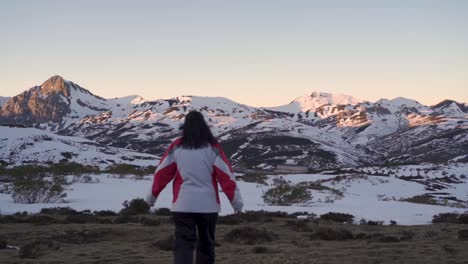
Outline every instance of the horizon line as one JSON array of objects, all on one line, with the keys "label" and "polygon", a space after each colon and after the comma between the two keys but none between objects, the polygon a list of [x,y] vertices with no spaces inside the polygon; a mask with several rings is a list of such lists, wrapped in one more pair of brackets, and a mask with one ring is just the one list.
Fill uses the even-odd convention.
[{"label": "horizon line", "polygon": [[236,103],[252,107],[261,108],[273,108],[291,104],[299,98],[310,96],[314,93],[349,96],[355,99],[360,103],[363,103],[367,102],[371,103],[375,103],[381,100],[387,100],[392,101],[398,99],[405,99],[414,101],[422,105],[427,106],[433,106],[445,101],[453,101],[457,103],[468,105],[468,102],[459,101],[454,99],[448,98],[443,98],[432,104],[428,104],[422,103],[418,100],[409,97],[401,96],[397,96],[391,99],[382,97],[376,100],[369,100],[365,99],[349,94],[337,92],[332,92],[321,90],[314,90],[308,93],[304,93],[291,99],[288,103],[284,103],[279,105],[269,106],[254,105],[243,103],[225,96],[215,95],[211,96],[207,95],[189,94],[191,95],[183,94],[174,96],[166,98],[155,98],[149,99],[139,94],[131,94],[118,97],[107,97],[100,95],[96,94],[90,89],[82,86],[76,82],[63,77],[61,75],[55,74],[48,78],[40,84],[27,88],[21,92],[15,95],[0,95],[0,97],[4,97],[11,98],[19,95],[35,87],[40,86],[48,80],[55,77],[59,77],[65,81],[71,82],[90,92],[94,95],[102,98],[107,100],[111,100],[134,96],[139,97],[148,102],[160,100],[168,100],[176,98],[185,96],[190,97],[199,97],[214,98],[218,97],[222,98],[227,99]]}]

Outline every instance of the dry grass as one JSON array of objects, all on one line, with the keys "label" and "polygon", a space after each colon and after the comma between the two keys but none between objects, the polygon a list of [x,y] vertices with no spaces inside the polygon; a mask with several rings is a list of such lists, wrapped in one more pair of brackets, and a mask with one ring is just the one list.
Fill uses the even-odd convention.
[{"label": "dry grass", "polygon": [[[237,224],[218,224],[217,231],[216,263],[279,263],[283,264],[296,263],[465,263],[468,258],[468,242],[466,238],[466,225],[456,224],[437,224],[421,226],[379,226],[342,224],[326,221],[310,222],[281,217],[273,217],[272,221],[242,221]],[[0,241],[6,241],[8,245],[20,246],[22,252],[12,249],[0,249],[0,264],[11,263],[172,263],[172,254],[171,250],[173,227],[168,216],[157,216],[147,215],[145,219],[158,225],[145,225],[140,222],[116,224],[111,217],[108,221],[80,224],[70,223],[66,224],[52,221],[40,224],[30,223],[8,223],[0,224]],[[267,234],[275,233],[269,239],[256,241],[252,244],[239,239],[230,240],[234,233],[236,238],[244,236],[246,232],[252,234],[252,230]]]}]

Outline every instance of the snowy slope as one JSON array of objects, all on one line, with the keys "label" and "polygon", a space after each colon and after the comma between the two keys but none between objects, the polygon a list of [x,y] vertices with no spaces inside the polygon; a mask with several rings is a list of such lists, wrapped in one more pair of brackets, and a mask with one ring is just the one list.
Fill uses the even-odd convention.
[{"label": "snowy slope", "polygon": [[268,109],[276,111],[295,113],[302,112],[314,112],[320,107],[326,106],[347,105],[354,105],[362,101],[354,97],[348,95],[338,94],[334,94],[322,92],[314,92],[309,95],[302,96],[297,98],[290,103],[286,105],[268,108]]},{"label": "snowy slope", "polygon": [[[437,205],[419,204],[403,201],[404,199],[427,193],[426,185],[412,181],[397,178],[408,174],[404,172],[405,167],[401,169],[394,177],[357,174],[336,175],[332,174],[315,174],[279,175],[269,176],[267,185],[238,181],[239,187],[245,203],[244,210],[258,210],[294,212],[308,212],[320,215],[329,212],[338,212],[349,213],[355,216],[356,222],[361,219],[385,221],[387,225],[392,219],[404,225],[429,224],[433,215],[448,212],[464,212],[467,208],[458,208],[448,205]],[[88,209],[95,210],[103,210],[107,209],[117,211],[122,210],[122,201],[145,197],[152,184],[152,177],[148,176],[141,179],[130,177],[124,178],[114,175],[103,174],[90,176],[98,180],[98,183],[74,183],[67,187],[68,203],[64,204],[13,204],[10,194],[0,194],[1,213],[10,214],[19,211],[37,212],[44,207],[68,206],[80,210]],[[293,183],[306,182],[320,184],[340,191],[343,195],[336,195],[326,190],[312,190],[312,199],[309,203],[290,206],[268,206],[263,201],[262,194],[270,188],[273,177],[282,177]],[[449,183],[443,191],[449,196],[456,196],[467,202],[468,184],[466,179],[458,183]],[[155,207],[171,207],[172,197],[172,190],[168,185],[159,196]],[[234,213],[225,195],[220,193],[221,203],[221,215]],[[448,167],[442,168],[450,174],[455,174],[460,178],[461,172],[468,169],[465,165],[464,167]],[[379,170],[384,168],[374,168],[369,169]]]},{"label": "snowy slope", "polygon": [[132,164],[140,166],[154,166],[158,163],[158,158],[152,155],[133,152],[125,149],[120,149],[103,145],[83,138],[57,135],[50,132],[32,128],[15,128],[0,126],[0,159],[11,165],[34,164],[44,164],[55,163],[62,161],[76,162],[81,164],[98,166],[102,168],[115,164]]}]

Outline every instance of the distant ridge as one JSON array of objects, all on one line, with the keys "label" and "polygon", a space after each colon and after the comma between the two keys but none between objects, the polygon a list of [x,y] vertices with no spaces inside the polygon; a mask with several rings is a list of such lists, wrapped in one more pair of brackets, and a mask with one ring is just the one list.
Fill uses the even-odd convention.
[{"label": "distant ridge", "polygon": [[[0,110],[0,124],[18,127],[37,128],[57,134],[90,140],[98,145],[122,148],[139,153],[161,155],[172,140],[180,135],[179,127],[188,111],[197,110],[204,115],[214,133],[226,147],[226,151],[236,167],[258,170],[270,170],[281,164],[297,165],[314,169],[375,164],[392,164],[430,162],[468,161],[468,110],[466,104],[447,99],[430,107],[408,98],[381,99],[375,102],[363,101],[352,96],[315,91],[308,95],[298,97],[288,104],[275,107],[254,107],[238,103],[223,97],[181,96],[169,99],[147,100],[137,95],[108,99],[104,99],[75,83],[56,75],[41,84],[7,100]],[[29,160],[19,155],[17,160]],[[26,142],[19,138],[16,142]]]}]

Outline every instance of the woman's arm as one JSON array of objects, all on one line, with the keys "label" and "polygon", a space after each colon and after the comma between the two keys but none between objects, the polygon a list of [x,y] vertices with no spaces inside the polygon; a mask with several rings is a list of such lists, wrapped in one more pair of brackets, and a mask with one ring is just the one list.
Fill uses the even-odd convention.
[{"label": "woman's arm", "polygon": [[243,200],[242,198],[232,170],[232,168],[227,158],[219,144],[214,144],[213,148],[217,156],[214,163],[214,171],[216,178],[220,185],[223,191],[226,195],[230,202],[233,209],[237,212],[241,211],[243,207]]},{"label": "woman's arm", "polygon": [[160,161],[160,163],[157,168],[154,175],[154,179],[151,190],[146,199],[147,203],[151,206],[153,206],[158,197],[161,192],[170,181],[174,178],[177,168],[174,158],[173,153],[177,145],[179,145],[181,141],[180,139],[176,139],[168,148]]}]

